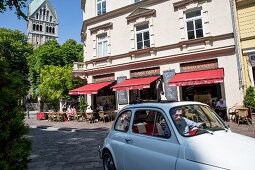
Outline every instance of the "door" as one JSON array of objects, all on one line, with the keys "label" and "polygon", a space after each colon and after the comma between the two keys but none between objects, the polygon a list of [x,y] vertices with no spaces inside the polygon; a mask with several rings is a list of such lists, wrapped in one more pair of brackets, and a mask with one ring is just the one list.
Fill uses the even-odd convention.
[{"label": "door", "polygon": [[112,154],[115,159],[115,164],[118,169],[124,169],[124,161],[123,161],[125,145],[126,145],[125,139],[128,138],[129,123],[131,119],[131,112],[130,110],[126,110],[119,114],[119,115],[116,119],[114,126],[114,130],[112,130],[109,137],[111,142],[111,144]]},{"label": "door", "polygon": [[179,151],[179,144],[165,116],[161,110],[155,109],[147,108],[149,109],[139,109],[135,110],[133,119],[132,124],[130,127],[130,132],[125,140],[126,144],[124,154],[124,160],[125,170],[136,170],[140,169],[153,170],[157,169],[164,170],[174,170]]}]

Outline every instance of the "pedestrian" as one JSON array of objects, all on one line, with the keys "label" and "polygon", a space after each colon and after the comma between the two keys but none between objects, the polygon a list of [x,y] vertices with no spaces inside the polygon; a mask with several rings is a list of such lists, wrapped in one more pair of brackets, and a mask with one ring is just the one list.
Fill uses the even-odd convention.
[{"label": "pedestrian", "polygon": [[25,106],[26,108],[27,115],[28,119],[30,118],[29,113],[31,107],[29,102],[27,102]]}]

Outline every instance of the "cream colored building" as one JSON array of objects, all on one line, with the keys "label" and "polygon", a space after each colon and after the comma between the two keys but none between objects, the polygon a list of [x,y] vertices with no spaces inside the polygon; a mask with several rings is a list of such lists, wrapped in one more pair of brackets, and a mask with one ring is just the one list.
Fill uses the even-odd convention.
[{"label": "cream colored building", "polygon": [[[157,99],[161,90],[165,92],[167,99],[176,100],[197,100],[213,105],[218,98],[223,97],[226,101],[228,107],[232,106],[236,103],[241,103],[243,99],[242,82],[242,78],[240,70],[238,69],[239,59],[235,51],[235,41],[233,31],[232,15],[229,0],[218,0],[214,1],[208,0],[144,0],[140,1],[126,0],[111,1],[109,0],[82,0],[81,2],[83,13],[83,24],[81,34],[84,45],[84,63],[74,63],[73,74],[73,78],[81,78],[87,80],[88,85],[82,88],[73,90],[70,94],[87,94],[87,100],[88,104],[95,108],[97,103],[103,105],[110,102],[116,109],[120,109],[128,103],[138,97],[144,99]],[[90,91],[93,84],[98,91]],[[111,82],[102,85],[101,82]]]},{"label": "cream colored building", "polygon": [[244,87],[245,90],[250,86],[254,87],[255,73],[255,0],[236,0],[236,8],[237,28],[239,43],[239,47],[241,56],[241,60],[243,73]]},{"label": "cream colored building", "polygon": [[55,10],[49,1],[50,0],[34,0],[29,4],[28,15],[28,22],[27,29],[28,37],[28,41],[36,47],[34,48],[36,48],[45,43],[46,41],[51,40],[57,40],[58,36],[58,22],[57,15]]}]

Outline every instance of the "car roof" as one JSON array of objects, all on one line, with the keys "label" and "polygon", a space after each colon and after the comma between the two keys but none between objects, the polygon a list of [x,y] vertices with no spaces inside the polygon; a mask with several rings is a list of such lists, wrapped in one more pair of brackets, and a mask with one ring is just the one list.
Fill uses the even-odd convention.
[{"label": "car roof", "polygon": [[149,107],[153,107],[160,108],[164,110],[168,110],[172,108],[177,106],[188,105],[192,105],[196,104],[203,105],[207,105],[205,104],[200,102],[190,101],[165,101],[157,102],[147,101],[149,102],[145,101],[142,101],[142,102],[131,104],[128,105],[123,108],[123,109],[134,108]]}]

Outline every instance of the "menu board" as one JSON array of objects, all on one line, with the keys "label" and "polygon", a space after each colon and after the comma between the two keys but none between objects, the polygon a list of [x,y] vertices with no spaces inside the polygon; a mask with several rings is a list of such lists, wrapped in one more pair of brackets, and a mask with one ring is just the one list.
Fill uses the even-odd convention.
[{"label": "menu board", "polygon": [[[118,104],[121,105],[128,104],[128,95],[127,90],[120,90],[122,91],[117,91],[117,96]],[[121,76],[123,77],[117,77],[117,83],[119,83],[125,80],[126,79],[128,78],[125,76]]]},{"label": "menu board", "polygon": [[176,102],[178,98],[177,97],[177,87],[175,86],[169,86],[168,82],[169,82],[170,79],[174,76],[175,76],[175,70],[173,69],[171,70],[169,70],[163,71],[163,78],[165,93],[165,97],[166,95],[167,100],[176,100]]}]

